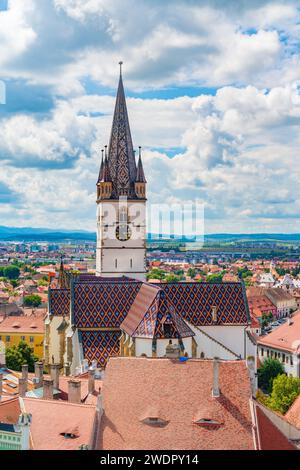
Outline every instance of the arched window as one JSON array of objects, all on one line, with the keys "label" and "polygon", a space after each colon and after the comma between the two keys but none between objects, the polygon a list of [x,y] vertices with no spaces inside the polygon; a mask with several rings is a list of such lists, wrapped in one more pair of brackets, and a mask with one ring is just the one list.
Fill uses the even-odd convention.
[{"label": "arched window", "polygon": [[118,262],[116,258],[115,260],[115,268],[119,267],[118,266]]},{"label": "arched window", "polygon": [[134,260],[130,259],[130,268],[134,267],[133,266],[133,261]]}]

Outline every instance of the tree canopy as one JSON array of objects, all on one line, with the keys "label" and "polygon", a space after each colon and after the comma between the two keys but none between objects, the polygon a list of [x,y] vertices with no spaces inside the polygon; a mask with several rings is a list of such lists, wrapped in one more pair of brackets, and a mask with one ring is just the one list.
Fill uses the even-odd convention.
[{"label": "tree canopy", "polygon": [[268,400],[268,406],[274,410],[284,414],[286,413],[295,400],[300,394],[300,378],[286,375],[282,374],[273,379],[273,383],[271,396]]},{"label": "tree canopy", "polygon": [[279,375],[284,373],[284,368],[281,362],[276,359],[271,358],[267,358],[258,370],[258,386],[268,393],[271,393],[272,389],[273,380]]},{"label": "tree canopy", "polygon": [[8,368],[17,371],[21,371],[22,365],[24,364],[28,364],[30,373],[34,371],[34,363],[39,359],[33,354],[33,350],[25,341],[20,341],[18,345],[14,345],[10,347],[6,348],[6,364]]},{"label": "tree canopy", "polygon": [[41,305],[42,301],[41,297],[39,295],[35,294],[30,294],[32,295],[25,296],[24,299],[24,305],[28,307],[38,307]]},{"label": "tree canopy", "polygon": [[18,266],[13,265],[7,266],[3,269],[3,276],[11,280],[15,280],[19,278],[20,274],[20,270]]}]

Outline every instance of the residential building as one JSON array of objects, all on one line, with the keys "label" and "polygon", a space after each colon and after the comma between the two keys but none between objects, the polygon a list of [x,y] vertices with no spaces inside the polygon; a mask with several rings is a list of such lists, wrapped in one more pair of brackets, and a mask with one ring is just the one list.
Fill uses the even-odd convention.
[{"label": "residential building", "polygon": [[296,303],[294,297],[285,290],[280,288],[274,288],[272,289],[266,289],[265,294],[269,299],[276,307],[277,311],[277,316],[280,318],[288,316],[290,313],[296,309]]},{"label": "residential building", "polygon": [[94,405],[84,405],[62,401],[44,399],[28,398],[17,398],[0,403],[0,450],[79,450],[79,449],[90,450],[96,449],[100,415],[103,410],[99,409]]},{"label": "residential building", "polygon": [[39,358],[43,358],[44,350],[43,346],[44,336],[44,316],[38,316],[34,317],[30,316],[20,316],[16,317],[12,316],[6,316],[0,324],[0,342],[4,343],[6,348],[14,345],[18,345],[20,341],[24,341],[32,348],[35,355]]},{"label": "residential building", "polygon": [[267,358],[273,358],[281,361],[287,374],[296,377],[300,377],[300,364],[299,360],[300,356],[300,311],[297,312],[283,324],[267,335],[259,338],[257,342],[259,360],[262,362]]}]

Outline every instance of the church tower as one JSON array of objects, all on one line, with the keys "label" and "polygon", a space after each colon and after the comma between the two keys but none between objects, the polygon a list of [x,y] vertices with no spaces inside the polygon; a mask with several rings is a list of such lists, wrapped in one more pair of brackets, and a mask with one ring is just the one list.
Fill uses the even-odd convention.
[{"label": "church tower", "polygon": [[138,163],[133,148],[126,103],[122,77],[122,62],[120,62],[120,75],[109,146],[103,150],[97,186],[97,241],[96,264],[96,275],[106,277],[118,277],[123,275],[140,280],[145,280],[146,266],[145,261],[146,251],[145,247],[146,233],[146,182],[142,162],[141,148],[139,147]]}]

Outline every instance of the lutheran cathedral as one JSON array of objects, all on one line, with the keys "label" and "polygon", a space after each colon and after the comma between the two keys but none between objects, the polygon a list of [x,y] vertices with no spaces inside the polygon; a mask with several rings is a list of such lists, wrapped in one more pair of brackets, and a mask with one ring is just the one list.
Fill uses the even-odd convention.
[{"label": "lutheran cathedral", "polygon": [[83,372],[90,366],[103,369],[111,356],[131,356],[164,357],[170,341],[180,350],[181,355],[186,357],[209,358],[218,357],[225,360],[244,359],[248,356],[256,356],[256,347],[250,331],[250,319],[244,286],[241,282],[207,283],[188,282],[152,284],[146,282],[146,181],[142,161],[141,148],[136,156],[132,141],[121,70],[109,145],[103,151],[98,179],[96,183],[97,229],[96,275],[86,274],[73,275],[65,271],[62,262],[59,274],[58,285],[49,289],[48,313],[45,322],[44,365],[58,362],[66,375]]}]

